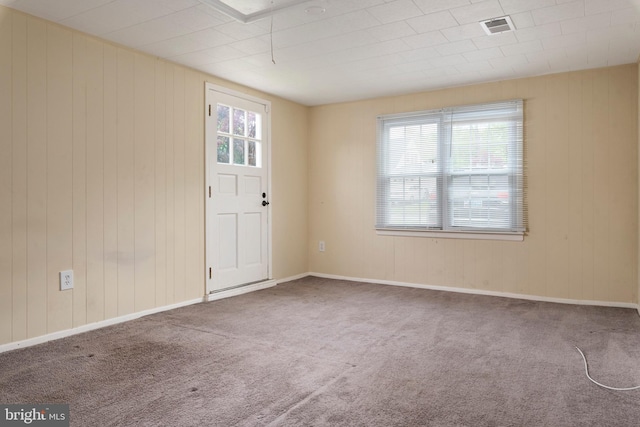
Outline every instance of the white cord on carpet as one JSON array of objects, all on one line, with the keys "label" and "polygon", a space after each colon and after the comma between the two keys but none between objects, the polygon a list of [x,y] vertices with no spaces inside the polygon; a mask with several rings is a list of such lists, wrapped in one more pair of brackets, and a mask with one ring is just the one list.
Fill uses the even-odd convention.
[{"label": "white cord on carpet", "polygon": [[584,354],[581,350],[581,349],[576,346],[575,347],[581,355],[583,359],[585,368],[586,375],[589,380],[595,384],[599,386],[610,390],[619,391],[629,391],[633,390],[640,389],[640,386],[631,387],[625,388],[618,388],[605,385],[602,384],[593,379],[589,374],[587,362],[586,358]]}]

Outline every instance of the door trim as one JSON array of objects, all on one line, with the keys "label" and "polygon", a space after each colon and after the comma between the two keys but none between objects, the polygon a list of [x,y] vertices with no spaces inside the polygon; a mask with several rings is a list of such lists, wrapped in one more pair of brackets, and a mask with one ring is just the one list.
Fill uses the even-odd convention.
[{"label": "door trim", "polygon": [[[209,221],[209,188],[212,184],[210,181],[210,168],[208,160],[211,154],[208,142],[210,136],[216,132],[214,128],[215,121],[208,116],[209,105],[212,105],[211,92],[217,92],[260,104],[264,105],[266,110],[267,131],[266,133],[268,149],[266,159],[263,159],[267,164],[268,169],[267,174],[267,189],[270,203],[267,207],[267,255],[268,259],[267,264],[267,277],[265,282],[269,282],[273,279],[272,240],[272,205],[277,199],[273,197],[272,186],[272,146],[271,142],[272,132],[271,128],[272,124],[271,117],[271,101],[267,100],[211,83],[205,81],[205,95],[204,100],[205,104],[204,108],[205,114],[205,140],[204,138],[205,150],[205,184],[204,188],[205,210],[205,269],[204,273],[205,281],[205,296],[214,293],[212,286],[212,282],[209,276],[209,271],[213,264],[211,257],[212,250],[210,246],[209,235],[210,226]],[[255,283],[250,283],[239,287],[248,286],[255,286]]]}]

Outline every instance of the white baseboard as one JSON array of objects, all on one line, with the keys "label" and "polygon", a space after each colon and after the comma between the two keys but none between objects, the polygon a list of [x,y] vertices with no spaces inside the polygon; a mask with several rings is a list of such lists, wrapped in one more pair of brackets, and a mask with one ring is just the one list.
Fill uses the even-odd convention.
[{"label": "white baseboard", "polygon": [[0,345],[0,353],[44,343],[49,341],[67,337],[121,323],[149,315],[202,302],[213,301],[263,289],[275,286],[279,283],[283,283],[294,280],[306,277],[310,273],[305,273],[294,276],[275,280],[273,279],[247,286],[207,295],[202,298],[195,299],[165,306],[159,307],[109,319],[73,328],[15,342]]},{"label": "white baseboard", "polygon": [[640,308],[639,304],[618,302],[567,299],[546,297],[531,295],[463,288],[427,285],[404,282],[370,279],[310,272],[279,279],[273,279],[251,285],[207,295],[204,297],[142,311],[97,322],[20,341],[0,345],[0,353],[44,343],[49,341],[67,337],[121,323],[153,314],[207,301],[213,301],[272,287],[278,284],[300,279],[308,276],[367,283],[405,287],[490,296],[567,304],[628,308],[636,309],[640,316]]},{"label": "white baseboard", "polygon": [[283,283],[301,279],[309,276],[311,274],[307,272],[308,273],[304,273],[288,277],[280,279],[277,279],[278,284]]},{"label": "white baseboard", "polygon": [[640,312],[640,305],[632,303],[570,299],[547,297],[524,294],[510,293],[477,289],[427,285],[404,282],[359,278],[319,273],[311,272],[307,275],[324,278],[386,285],[406,287],[470,294],[501,297],[536,301],[566,304],[626,308],[636,309]]},{"label": "white baseboard", "polygon": [[20,341],[0,345],[0,353],[26,347],[32,346],[54,340],[67,337],[113,325],[140,318],[149,315],[190,305],[198,303],[205,302],[205,298],[199,298],[169,305],[141,311],[93,323],[32,338]]}]

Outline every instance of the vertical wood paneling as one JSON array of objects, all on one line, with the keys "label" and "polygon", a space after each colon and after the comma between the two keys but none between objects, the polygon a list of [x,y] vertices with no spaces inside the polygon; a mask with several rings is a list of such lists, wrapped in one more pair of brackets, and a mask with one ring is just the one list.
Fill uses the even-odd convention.
[{"label": "vertical wood paneling", "polygon": [[[362,220],[363,216],[357,211],[355,202],[358,197],[356,173],[358,167],[356,158],[354,157],[355,147],[353,134],[357,132],[358,123],[362,120],[357,112],[357,107],[347,103],[337,112],[339,116],[346,115],[354,118],[354,126],[350,126],[343,121],[338,121],[335,131],[342,135],[342,144],[338,144],[330,154],[333,158],[334,167],[333,180],[339,182],[352,182],[354,186],[335,186],[333,193],[336,205],[342,207],[342,215],[336,215],[337,212],[333,212],[336,226],[331,227],[333,233],[344,237],[342,245],[332,247],[332,252],[335,256],[335,262],[339,264],[340,274],[349,276],[357,265],[359,256],[358,252],[360,243],[355,238],[357,219]],[[411,247],[411,242],[403,239],[396,239],[396,260]],[[408,270],[405,265],[399,264],[398,272],[402,277],[406,277]]]},{"label": "vertical wood paneling", "polygon": [[[407,272],[410,267],[411,261],[408,259],[409,251],[407,247],[409,239],[402,237],[394,237],[394,256],[395,276],[398,281],[407,282]],[[339,246],[337,249],[343,252],[339,258],[343,260],[348,256]],[[342,262],[342,267],[343,271],[338,270],[341,275],[345,274],[344,270],[345,262]]]},{"label": "vertical wood paneling", "polygon": [[[292,103],[279,103],[272,108],[272,131],[279,142],[270,141],[271,147],[276,150],[271,168],[272,176],[272,189],[286,189],[286,191],[275,191],[276,202],[273,206],[272,214],[273,252],[286,255],[287,263],[273,263],[272,277],[286,277],[294,275],[301,268],[308,272],[309,237],[303,240],[286,238],[286,236],[309,236],[308,220],[310,213],[308,198],[308,177],[310,172],[308,158],[308,128],[309,124],[306,111],[302,110]],[[364,255],[367,247],[364,243],[364,238],[369,233],[364,233],[357,243],[364,245],[360,251],[362,263],[359,267],[358,277],[362,277],[369,259]],[[368,188],[357,196],[364,200],[370,200],[365,193],[372,190]],[[363,218],[362,228],[367,224],[372,224],[374,219]],[[372,155],[371,150],[363,150],[366,156]],[[375,130],[362,127],[362,131],[373,131],[375,136]],[[366,103],[363,108],[371,108],[371,103]],[[297,176],[300,178],[292,181],[290,176]],[[365,142],[367,138],[361,138],[357,142]],[[279,135],[288,135],[279,139]],[[364,173],[375,172],[372,169]],[[317,242],[313,248],[317,251]],[[372,163],[365,161],[368,166]],[[306,141],[302,145],[299,141]],[[372,218],[373,212],[369,212]]]},{"label": "vertical wood paneling", "polygon": [[594,207],[595,203],[594,192],[594,172],[595,154],[593,128],[598,122],[595,115],[593,95],[594,73],[590,71],[582,74],[582,95],[584,120],[581,124],[583,129],[582,148],[582,203],[580,207],[582,214],[582,261],[581,270],[583,274],[581,288],[582,298],[589,300],[595,300],[595,281],[594,276],[595,254],[595,232]]},{"label": "vertical wood paneling", "polygon": [[[47,26],[47,88],[45,96],[47,111],[47,179],[42,184],[47,190],[47,331],[52,332],[71,328],[73,324],[73,297],[78,288],[82,286],[81,270],[77,271],[72,265],[73,237],[75,237],[72,220],[75,216],[75,200],[72,193],[72,182],[78,166],[74,161],[72,141],[72,33],[57,26]],[[60,266],[69,269],[74,268],[74,290],[61,291],[59,287],[59,276]]]},{"label": "vertical wood paneling", "polygon": [[620,246],[620,253],[616,256],[610,258],[611,265],[609,282],[610,288],[607,295],[617,300],[625,298],[626,288],[628,283],[636,280],[634,273],[637,260],[637,241],[626,238],[629,234],[637,235],[637,206],[630,202],[629,191],[637,182],[637,141],[636,126],[628,126],[635,123],[636,91],[634,85],[630,91],[629,83],[635,80],[634,70],[630,67],[611,69],[610,74],[609,101],[610,99],[609,120],[611,129],[610,140],[617,142],[611,145],[610,156],[611,164],[616,166],[610,169],[610,203],[611,218],[609,241],[609,246]]},{"label": "vertical wood paneling", "polygon": [[87,323],[99,321],[105,319],[105,229],[104,225],[105,215],[105,171],[104,166],[105,156],[104,135],[105,137],[104,118],[105,114],[103,44],[92,39],[87,39],[86,50],[86,69],[87,75],[86,104],[87,146],[86,150],[87,166],[87,194],[86,198],[87,232],[86,238],[87,258],[86,284],[87,306]]},{"label": "vertical wood paneling", "polygon": [[12,240],[12,211],[13,207],[12,187],[11,183],[13,174],[12,165],[12,67],[11,63],[12,51],[12,17],[8,10],[0,8],[0,152],[4,154],[0,156],[0,215],[0,295],[4,296],[0,300],[0,342],[7,342],[11,340],[13,325],[12,298]]},{"label": "vertical wood paneling", "polygon": [[[464,279],[464,267],[465,263],[464,252],[464,246],[465,242],[461,240],[454,240],[453,242],[455,257],[453,261],[454,266],[455,270],[454,280],[453,284],[456,284],[456,286],[460,286]],[[447,239],[441,239],[441,241],[445,241]]]},{"label": "vertical wood paneling", "polygon": [[123,49],[117,49],[117,175],[118,237],[117,266],[118,270],[118,316],[133,313],[135,309],[135,245],[134,238],[135,232],[134,181],[135,177],[134,168],[134,114],[135,110],[134,85],[134,60],[135,54]]},{"label": "vertical wood paneling", "polygon": [[477,241],[475,244],[475,279],[476,287],[493,291],[500,291],[501,276],[500,272],[498,254],[494,244],[496,242],[488,241]]},{"label": "vertical wood paneling", "polygon": [[[364,187],[362,178],[363,170],[362,160],[363,156],[362,146],[366,133],[363,129],[367,127],[364,123],[366,118],[359,114],[357,106],[350,104],[344,113],[354,117],[353,126],[347,126],[344,130],[344,153],[339,154],[339,162],[349,162],[348,167],[339,166],[340,169],[345,170],[345,179],[353,183],[353,186],[345,186],[342,190],[342,198],[339,203],[344,207],[344,214],[343,233],[347,239],[343,250],[351,254],[351,262],[346,262],[344,266],[351,277],[362,270],[363,261],[362,256],[363,251],[362,242],[362,226],[352,226],[359,223],[364,224],[367,220],[372,212],[365,213],[362,209],[361,198],[362,192],[357,190]],[[407,242],[405,248],[411,250],[411,257],[413,261],[418,255],[414,239]],[[409,280],[415,282],[420,273],[415,269],[409,269],[408,274]],[[290,160],[289,163],[294,164],[296,161]]]},{"label": "vertical wood paneling", "polygon": [[[201,238],[204,234],[200,214],[200,203],[204,195],[203,183],[204,171],[202,167],[204,156],[204,139],[203,126],[199,125],[204,117],[204,88],[194,71],[187,71],[185,75],[185,205],[185,253],[197,253],[201,243]],[[202,283],[204,276],[204,267],[202,263],[202,257],[187,257],[185,261],[185,298],[195,298],[202,294]]]},{"label": "vertical wood paneling", "polygon": [[519,244],[516,242],[512,242],[506,245],[499,245],[502,253],[502,261],[501,268],[503,272],[504,285],[503,290],[508,293],[524,293],[524,283],[529,274],[527,269],[528,265],[526,255],[526,246]]},{"label": "vertical wood paneling", "polygon": [[584,138],[582,125],[584,118],[582,113],[584,104],[583,95],[583,85],[582,76],[578,74],[570,74],[568,83],[569,99],[569,115],[568,119],[569,151],[568,168],[570,172],[568,185],[569,189],[569,250],[568,283],[568,298],[577,299],[583,298],[582,294],[583,274],[582,266],[583,252],[583,199],[582,195],[583,169],[583,144]]},{"label": "vertical wood paneling", "polygon": [[545,198],[547,202],[546,221],[547,219],[546,238],[547,242],[546,261],[547,287],[546,294],[555,297],[568,298],[568,280],[567,267],[569,259],[568,248],[569,169],[568,96],[568,74],[561,74],[547,78],[546,97],[548,106],[545,119],[547,135],[546,140],[546,154],[545,161],[547,169]]},{"label": "vertical wood paneling", "polygon": [[594,248],[594,299],[607,299],[610,273],[611,250],[605,242],[609,242],[610,208],[611,193],[610,188],[610,148],[609,109],[609,81],[610,77],[608,69],[601,69],[594,72],[595,77],[593,85],[593,93],[594,119],[603,125],[593,126],[594,150],[594,202],[592,207],[594,215],[594,236],[596,244]]},{"label": "vertical wood paneling", "polygon": [[86,147],[87,126],[86,81],[87,64],[86,49],[86,37],[76,32],[73,37],[73,85],[72,90],[73,104],[72,108],[73,114],[72,132],[73,138],[73,181],[72,185],[73,199],[73,264],[74,276],[73,303],[73,326],[79,326],[86,323],[87,267],[87,229],[86,218],[87,190],[86,183],[87,169],[86,156],[87,152]]},{"label": "vertical wood paneling", "polygon": [[476,288],[476,272],[475,241],[462,241],[462,252],[463,260],[462,269],[463,275],[461,283],[463,287],[470,288]]},{"label": "vertical wood paneling", "polygon": [[27,78],[28,84],[27,107],[28,115],[27,154],[27,252],[28,275],[27,292],[27,318],[28,338],[43,335],[47,332],[47,185],[47,108],[45,100],[47,85],[47,24],[30,16],[27,20]]},{"label": "vertical wood paneling", "polygon": [[[416,269],[415,266],[419,258],[419,254],[418,249],[416,243],[416,239],[412,238],[408,238],[404,243],[404,247],[406,258],[411,264],[410,268],[406,268],[404,273],[406,278],[406,281],[416,283],[420,274],[419,269]],[[355,243],[355,239],[352,232],[351,238],[349,240]],[[353,248],[353,244],[351,247]]]},{"label": "vertical wood paneling", "polygon": [[174,182],[174,233],[175,238],[174,245],[174,283],[175,287],[174,292],[174,297],[176,301],[182,301],[185,297],[185,279],[186,259],[185,252],[186,246],[185,191],[185,70],[176,66],[174,69],[174,133],[174,163],[173,168],[174,174],[173,178]]},{"label": "vertical wood paneling", "polygon": [[145,310],[154,307],[155,301],[155,226],[154,222],[155,198],[155,176],[154,115],[155,101],[154,97],[155,81],[154,75],[155,67],[152,59],[142,55],[135,55],[135,75],[134,94],[135,98],[134,149],[134,166],[135,222],[134,226],[135,234],[134,240],[135,246],[135,311]]},{"label": "vertical wood paneling", "polygon": [[103,45],[104,101],[104,144],[103,148],[104,174],[104,304],[104,318],[112,318],[118,316],[118,196],[118,137],[117,114],[118,103],[117,98],[117,83],[118,79],[117,54],[116,48],[109,45]]},{"label": "vertical wood paneling", "polygon": [[[332,185],[317,187],[315,195],[309,206],[309,218],[316,226],[310,230],[310,237],[309,256],[319,268],[326,268],[335,251],[340,246],[334,246],[328,243],[327,250],[321,254],[318,250],[318,241],[323,240],[327,242],[336,241],[330,234],[335,232],[335,227],[330,227],[331,222],[329,218],[330,206],[335,205],[334,192],[331,191]],[[323,174],[330,176],[335,176],[336,163],[330,160],[332,153],[328,150],[322,150],[320,146],[314,146],[310,152],[309,157],[318,160],[309,164],[309,176],[316,180],[321,180]],[[320,140],[324,140],[331,132],[324,124],[328,122],[334,122],[340,112],[337,108],[319,108],[318,118],[310,123],[314,133]],[[377,262],[373,268],[380,270],[381,277],[387,277],[387,266],[389,258],[394,253],[389,249],[393,244],[393,238],[387,238],[384,245],[380,245],[379,250],[374,255]],[[274,180],[277,179],[277,173],[287,168],[286,164],[278,164],[277,156],[272,165]],[[284,124],[279,124],[282,119],[274,112],[273,126],[286,126],[286,119]],[[278,148],[274,142],[272,146],[272,152],[276,152]]]},{"label": "vertical wood paneling", "polygon": [[175,94],[174,87],[175,83],[174,68],[172,65],[165,64],[166,73],[165,80],[166,85],[165,89],[166,101],[164,129],[166,137],[166,182],[167,186],[166,195],[166,219],[167,223],[166,252],[167,259],[166,266],[166,278],[167,282],[166,291],[166,301],[168,304],[176,301],[175,294],[175,236],[176,232],[175,227],[175,170],[174,166],[175,162],[174,133],[174,106]]},{"label": "vertical wood paneling", "polygon": [[443,244],[442,239],[429,239],[429,244],[427,248],[427,256],[429,259],[428,283],[437,285],[437,284],[445,282],[444,269],[446,257],[446,252],[442,250]]},{"label": "vertical wood paneling", "polygon": [[12,213],[12,337],[14,341],[27,339],[27,275],[28,269],[27,238],[27,91],[27,21],[25,15],[12,13],[12,43],[11,62],[12,90],[11,94],[12,108]]},{"label": "vertical wood paneling", "polygon": [[[428,272],[427,268],[428,264],[428,241],[425,239],[418,239],[416,242],[416,253],[417,255],[416,262],[423,267],[415,270],[415,283],[427,283]],[[358,277],[363,277],[367,271],[363,269],[360,273]],[[364,233],[363,236],[368,234],[370,233]]]},{"label": "vertical wood paneling", "polygon": [[524,126],[525,138],[525,160],[527,172],[525,178],[527,186],[529,234],[524,242],[528,249],[527,264],[527,269],[529,273],[525,278],[523,285],[524,293],[547,295],[546,250],[547,215],[546,182],[547,173],[546,156],[546,111],[550,107],[546,100],[546,84],[544,79],[527,79],[522,89],[525,100],[525,122]]},{"label": "vertical wood paneling", "polygon": [[427,282],[430,283],[441,283],[448,286],[451,286],[456,283],[455,277],[456,273],[456,265],[455,263],[457,258],[456,245],[456,241],[448,239],[442,239],[438,241],[441,246],[441,249],[444,254],[445,263],[437,267],[443,270],[443,279],[439,282]]},{"label": "vertical wood paneling", "polygon": [[155,306],[161,306],[166,304],[167,280],[166,272],[167,266],[167,214],[166,210],[167,186],[166,163],[167,159],[165,119],[167,106],[166,99],[166,69],[163,62],[155,61],[155,115],[154,119],[155,151],[155,273]]}]

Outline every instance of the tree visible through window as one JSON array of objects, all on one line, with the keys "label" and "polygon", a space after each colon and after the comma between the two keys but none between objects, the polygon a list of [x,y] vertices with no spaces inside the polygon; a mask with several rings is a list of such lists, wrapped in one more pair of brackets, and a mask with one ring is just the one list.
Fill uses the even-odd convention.
[{"label": "tree visible through window", "polygon": [[502,102],[378,117],[377,208],[376,227],[380,229],[430,230],[522,233],[524,229],[522,108],[522,99]]}]

